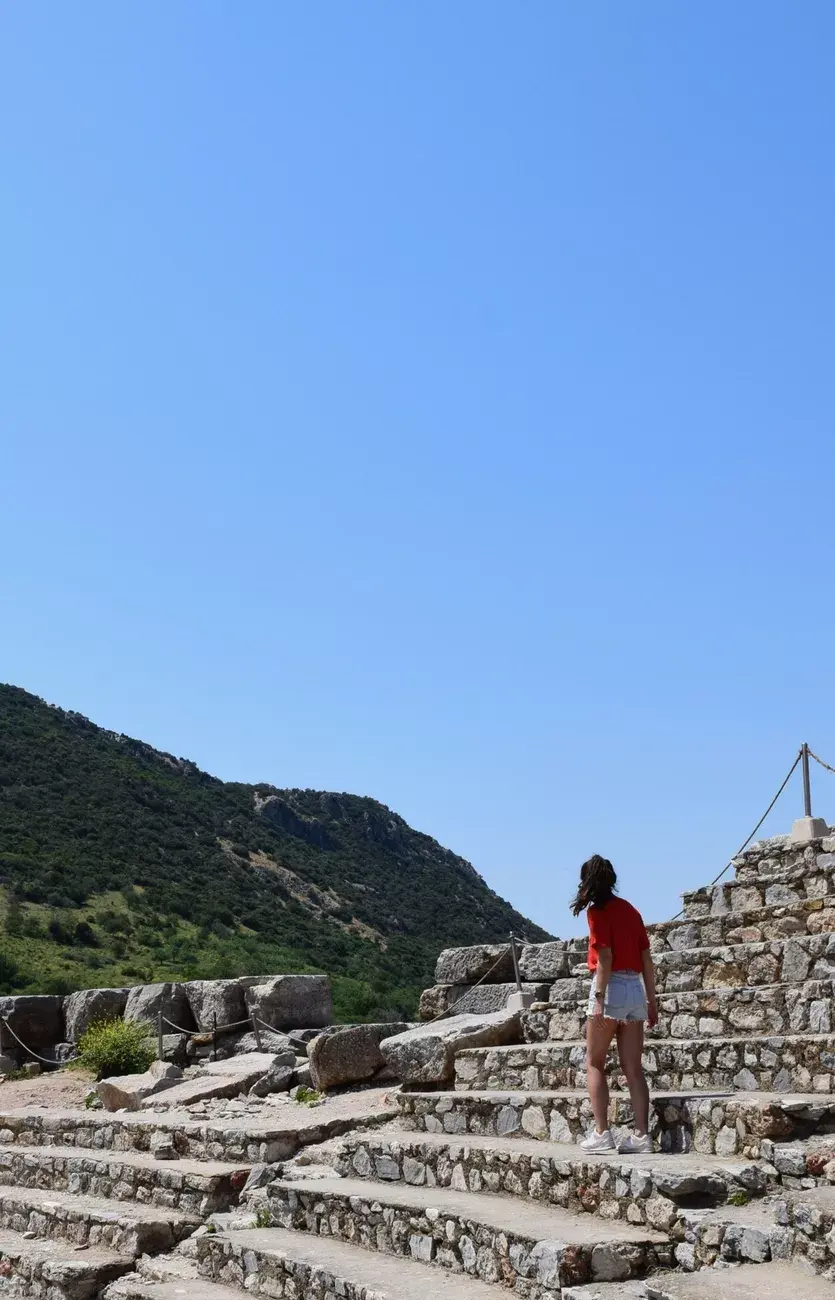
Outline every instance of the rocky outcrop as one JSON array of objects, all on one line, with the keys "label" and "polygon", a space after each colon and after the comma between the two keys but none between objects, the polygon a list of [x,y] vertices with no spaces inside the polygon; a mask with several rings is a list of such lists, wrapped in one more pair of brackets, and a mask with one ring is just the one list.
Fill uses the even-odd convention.
[{"label": "rocky outcrop", "polygon": [[68,996],[64,1003],[64,1012],[67,1040],[72,1043],[77,1043],[93,1021],[111,1020],[119,1018],[123,1015],[127,1000],[128,988],[104,988],[98,989],[81,990]]},{"label": "rocky outcrop", "polygon": [[346,1027],[336,1026],[326,1030],[312,1041],[308,1052],[311,1078],[314,1088],[323,1092],[338,1086],[370,1079],[387,1065],[379,1046],[384,1040],[407,1031],[411,1026],[401,1023],[389,1024],[368,1024]]},{"label": "rocky outcrop", "polygon": [[386,1039],[380,1045],[381,1054],[398,1079],[405,1083],[440,1083],[452,1079],[454,1072],[454,1061],[456,1053],[466,1048],[489,1047],[518,1042],[521,1035],[519,1013],[500,1012],[489,1015],[462,1015],[420,1026]]},{"label": "rocky outcrop", "polygon": [[330,983],[326,975],[280,975],[259,983],[253,980],[247,990],[246,998],[248,1010],[254,1013],[261,1021],[277,1030],[289,1030],[301,1028],[323,1028],[331,1024],[333,1017],[333,1007]]}]

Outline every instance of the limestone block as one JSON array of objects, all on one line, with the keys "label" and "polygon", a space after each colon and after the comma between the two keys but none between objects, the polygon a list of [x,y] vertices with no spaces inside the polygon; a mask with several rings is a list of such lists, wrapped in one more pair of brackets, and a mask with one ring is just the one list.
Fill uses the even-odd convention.
[{"label": "limestone block", "polygon": [[[176,1026],[186,1031],[193,1031],[196,1027],[189,1003],[186,988],[183,984],[167,982],[136,986],[129,988],[124,1013],[125,1020],[133,1022],[146,1022],[157,1027],[159,1011]],[[173,1032],[170,1024],[164,1027],[166,1033]]]},{"label": "limestone block", "polygon": [[456,1016],[428,1025],[422,1025],[384,1040],[380,1045],[382,1055],[397,1077],[404,1082],[442,1082],[453,1078],[455,1053],[466,1048],[495,1046],[519,1041],[521,1033],[518,1013],[499,1012],[491,1015],[466,1015]]},{"label": "limestone block", "polygon": [[719,961],[709,965],[704,972],[703,985],[705,989],[733,987],[743,987],[746,983],[745,973],[738,964],[729,961],[725,962]]},{"label": "limestone block", "polygon": [[6,1027],[6,1021],[27,1047],[32,1047],[38,1050],[49,1047],[66,1040],[64,1025],[63,997],[50,995],[13,995],[0,997],[0,1051],[18,1051],[20,1045]]},{"label": "limestone block", "polygon": [[252,981],[247,990],[246,996],[247,1008],[268,1025],[278,1030],[287,1030],[303,1028],[324,1028],[333,1022],[333,1006],[330,982],[326,975],[280,975],[263,982]]},{"label": "limestone block", "polygon": [[559,940],[548,943],[523,946],[520,957],[520,973],[523,980],[538,982],[546,981],[551,982],[568,973],[568,959],[566,942]]},{"label": "limestone block", "polygon": [[241,977],[234,979],[192,981],[185,986],[190,1007],[198,1029],[211,1031],[216,1020],[219,1029],[237,1025],[249,1016],[245,997],[247,989],[260,983],[265,977]]},{"label": "limestone block", "polygon": [[320,1091],[347,1084],[359,1082],[372,1078],[386,1063],[380,1048],[381,1042],[394,1035],[407,1032],[410,1026],[404,1023],[368,1024],[345,1027],[336,1026],[326,1030],[311,1042],[308,1053],[312,1080],[315,1088]]},{"label": "limestone block", "polygon": [[103,988],[77,991],[64,999],[64,1012],[67,1040],[76,1044],[92,1022],[98,1020],[111,1020],[121,1018],[125,1009],[128,992],[127,988]]},{"label": "limestone block", "polygon": [[811,963],[811,958],[808,952],[798,943],[794,941],[788,941],[784,949],[781,973],[781,980],[786,983],[804,981],[808,974]]},{"label": "limestone block", "polygon": [[109,1111],[115,1111],[124,1109],[133,1111],[142,1109],[142,1103],[158,1092],[173,1087],[182,1077],[182,1071],[172,1064],[160,1061],[154,1061],[146,1073],[112,1077],[99,1081],[96,1086],[96,1091],[105,1109]]},{"label": "limestone block", "polygon": [[438,959],[435,972],[436,984],[471,985],[484,978],[495,967],[489,975],[490,982],[503,983],[514,978],[513,960],[509,944],[495,944],[443,950]]},{"label": "limestone block", "polygon": [[[456,1014],[487,1014],[503,1010],[518,990],[515,983],[485,984],[473,987],[444,985],[431,987],[421,995],[419,1015],[422,1021],[432,1020],[454,1008]],[[549,995],[549,984],[525,982],[522,986],[523,993],[534,1002],[546,1002]]]}]

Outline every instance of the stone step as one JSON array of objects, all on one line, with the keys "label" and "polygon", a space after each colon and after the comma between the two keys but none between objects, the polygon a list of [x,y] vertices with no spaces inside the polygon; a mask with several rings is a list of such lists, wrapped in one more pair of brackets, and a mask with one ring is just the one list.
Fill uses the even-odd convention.
[{"label": "stone step", "polygon": [[236,1203],[252,1167],[191,1160],[159,1161],[149,1154],[132,1151],[116,1153],[99,1149],[39,1147],[17,1145],[0,1148],[0,1184],[123,1201],[138,1201],[144,1204],[204,1218],[213,1213],[227,1210]]},{"label": "stone step", "polygon": [[101,1248],[132,1259],[144,1253],[153,1254],[168,1250],[196,1230],[201,1222],[197,1217],[137,1204],[71,1193],[58,1193],[38,1188],[20,1188],[2,1187],[0,1191],[0,1229],[9,1229],[18,1233],[34,1232],[38,1238],[69,1241],[78,1246],[88,1245]]},{"label": "stone step", "polygon": [[706,988],[770,985],[778,982],[799,984],[809,979],[825,979],[835,977],[835,934],[824,932],[759,943],[747,943],[660,953],[655,958],[657,992],[671,993]]},{"label": "stone step", "polygon": [[[827,979],[795,983],[706,989],[689,992],[661,994],[658,999],[659,1023],[647,1035],[648,1043],[658,1038],[731,1037],[743,1031],[756,1035],[811,1034],[830,1034],[833,1029],[832,1003],[835,996],[835,980]],[[559,1004],[545,1008],[533,1008],[522,1015],[523,1033],[527,1042],[561,1041],[582,1038],[588,1016],[586,1005]]]},{"label": "stone step", "polygon": [[199,1277],[164,1280],[149,1280],[138,1273],[131,1273],[109,1285],[103,1292],[102,1300],[241,1300],[242,1293],[240,1289],[220,1285]]},{"label": "stone step", "polygon": [[835,870],[835,839],[831,838],[817,849],[804,850],[805,856],[775,858],[771,866],[764,865],[762,861],[750,869],[743,864],[737,867],[735,877],[716,884],[682,894],[686,919],[698,919],[709,915],[767,905],[784,905],[806,898],[826,898],[834,892],[833,877]]},{"label": "stone step", "polygon": [[729,1269],[701,1270],[696,1273],[679,1272],[655,1276],[646,1283],[639,1282],[596,1284],[565,1288],[561,1300],[832,1300],[833,1292],[830,1283],[811,1274],[799,1264],[780,1261],[760,1265],[744,1264]]},{"label": "stone step", "polygon": [[388,1089],[369,1089],[350,1096],[336,1116],[289,1100],[271,1101],[264,1105],[263,1115],[199,1118],[189,1113],[110,1113],[102,1111],[15,1109],[0,1111],[0,1145],[79,1147],[93,1149],[149,1152],[157,1135],[168,1135],[181,1158],[250,1163],[271,1163],[290,1158],[306,1145],[315,1145],[356,1128],[388,1123],[397,1109]]},{"label": "stone step", "polygon": [[[685,1039],[653,1039],[647,1041],[642,1061],[651,1087],[657,1091],[707,1091],[725,1090],[829,1093],[835,1079],[835,1035],[775,1035],[767,1037],[700,1037]],[[586,1084],[586,1046],[581,1039],[499,1047],[461,1050],[455,1058],[455,1088],[461,1090],[545,1090],[585,1088]],[[615,1087],[625,1088],[614,1044],[607,1060],[607,1072]]]},{"label": "stone step", "polygon": [[835,1189],[826,1187],[800,1193],[789,1193],[736,1207],[722,1207],[716,1210],[684,1212],[675,1232],[679,1242],[675,1249],[676,1262],[688,1271],[720,1264],[757,1263],[791,1259],[801,1262],[811,1270],[831,1276],[835,1260],[835,1241],[832,1237],[833,1221],[835,1217]]},{"label": "stone step", "polygon": [[[825,933],[794,935],[786,939],[758,943],[750,942],[705,948],[694,948],[657,953],[654,957],[656,987],[658,994],[727,987],[770,985],[777,983],[799,984],[810,979],[835,978],[835,933]],[[569,975],[551,984],[548,1001],[554,1004],[583,1003],[588,997],[592,977],[582,961],[573,967]]]},{"label": "stone step", "polygon": [[[722,1093],[706,1094],[658,1092],[651,1097],[651,1127],[656,1144],[663,1150],[760,1159],[765,1143],[789,1143],[835,1132],[835,1097],[757,1093]],[[534,1137],[544,1133],[550,1140],[565,1143],[579,1142],[589,1133],[594,1121],[586,1091],[561,1091],[482,1090],[425,1093],[403,1092],[398,1100],[405,1127],[418,1132]],[[616,1136],[625,1135],[633,1121],[631,1102],[627,1094],[614,1092],[609,1116]]]},{"label": "stone step", "polygon": [[519,1278],[552,1289],[588,1280],[621,1280],[659,1270],[672,1261],[672,1247],[664,1235],[652,1229],[580,1215],[553,1206],[447,1189],[376,1183],[338,1177],[313,1181],[275,1181],[266,1188],[266,1201],[276,1226],[340,1238],[372,1251],[405,1256],[455,1271],[474,1272],[483,1281],[512,1287]]},{"label": "stone step", "polygon": [[835,897],[805,899],[787,906],[758,906],[698,919],[679,919],[647,925],[653,953],[754,942],[779,940],[797,934],[835,932]]},{"label": "stone step", "polygon": [[90,1300],[99,1295],[101,1288],[131,1268],[130,1261],[109,1250],[94,1248],[78,1251],[70,1242],[59,1240],[27,1240],[21,1233],[8,1229],[0,1229],[0,1270],[2,1291],[17,1296],[47,1297],[51,1300]]},{"label": "stone step", "polygon": [[444,1134],[410,1132],[399,1127],[343,1138],[334,1168],[341,1176],[481,1193],[508,1195],[616,1220],[668,1230],[679,1207],[709,1207],[764,1194],[778,1182],[774,1170],[748,1160],[684,1154],[622,1156],[614,1152],[596,1155],[580,1151],[576,1145],[548,1141],[543,1112],[539,1138],[473,1135],[457,1139]]},{"label": "stone step", "polygon": [[[203,1289],[202,1297],[195,1291],[193,1300],[226,1300],[226,1293],[212,1289],[218,1283],[243,1288],[255,1295],[295,1297],[299,1300],[385,1300],[495,1300],[496,1289],[473,1275],[482,1256],[480,1248],[468,1275],[439,1269],[432,1271],[430,1287],[425,1266],[409,1257],[409,1240],[397,1255],[375,1254],[334,1237],[269,1228],[234,1231],[202,1236],[196,1243]],[[115,1296],[112,1300],[146,1300],[144,1293]],[[540,1292],[540,1300],[556,1300],[559,1293],[551,1289]],[[148,1295],[148,1300],[169,1300],[158,1292]]]}]

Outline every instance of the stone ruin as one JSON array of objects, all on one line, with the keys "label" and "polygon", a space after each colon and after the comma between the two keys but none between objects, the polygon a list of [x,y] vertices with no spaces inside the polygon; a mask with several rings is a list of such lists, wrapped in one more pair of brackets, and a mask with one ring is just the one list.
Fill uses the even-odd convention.
[{"label": "stone ruin", "polygon": [[[296,1300],[496,1300],[503,1294],[539,1300],[835,1300],[835,1037],[831,1019],[835,950],[835,833],[800,845],[779,838],[756,846],[736,861],[731,879],[685,895],[683,917],[650,927],[658,974],[660,1023],[648,1036],[645,1063],[651,1082],[655,1155],[586,1154],[576,1145],[594,1123],[585,1090],[583,1014],[588,984],[584,939],[528,946],[520,953],[527,1008],[514,1010],[512,958],[500,945],[447,951],[439,958],[436,985],[424,995],[420,1026],[329,1028],[306,1045],[336,1080],[349,1058],[383,1065],[403,1083],[344,1091],[308,1108],[281,1096],[240,1094],[155,1109],[153,1093],[136,1112],[0,1110],[0,1291],[52,1300],[238,1300],[246,1294]],[[630,1102],[612,1057],[612,1123],[616,1130],[630,1123]]]}]

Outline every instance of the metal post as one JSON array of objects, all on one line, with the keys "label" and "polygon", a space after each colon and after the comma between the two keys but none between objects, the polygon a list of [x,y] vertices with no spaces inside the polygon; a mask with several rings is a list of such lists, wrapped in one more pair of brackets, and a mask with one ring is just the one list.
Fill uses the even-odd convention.
[{"label": "metal post", "polygon": [[161,1062],[163,1059],[163,1013],[161,1005],[158,1014],[158,1024],[157,1028],[158,1046],[158,1058]]},{"label": "metal post", "polygon": [[213,1012],[212,1050],[212,1055],[213,1061],[217,1061],[217,1014]]},{"label": "metal post", "polygon": [[809,754],[809,748],[807,742],[802,745],[802,767],[804,798],[804,815],[808,818],[812,818]]},{"label": "metal post", "polygon": [[251,1021],[257,1047],[257,1051],[262,1052],[262,1044],[257,1016],[254,1011],[251,1014]]},{"label": "metal post", "polygon": [[514,971],[517,988],[518,993],[522,994],[522,985],[515,936],[513,932],[510,932],[510,941],[513,961]]}]

